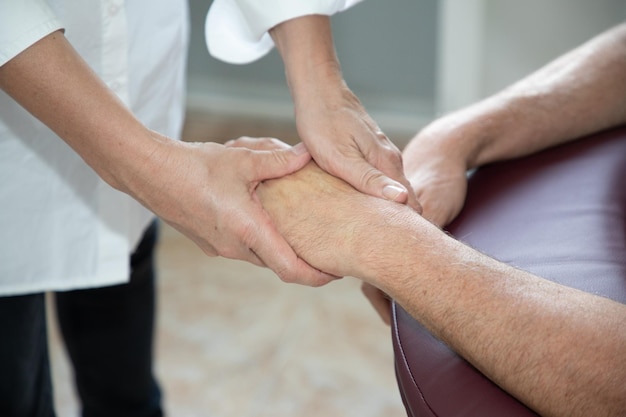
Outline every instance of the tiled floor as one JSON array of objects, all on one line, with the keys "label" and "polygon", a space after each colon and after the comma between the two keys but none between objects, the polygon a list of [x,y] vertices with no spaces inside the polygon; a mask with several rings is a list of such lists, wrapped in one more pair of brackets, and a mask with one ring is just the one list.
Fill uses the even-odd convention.
[{"label": "tiled floor", "polygon": [[[168,415],[172,417],[214,416],[219,417],[343,417],[400,417],[405,415],[395,383],[389,328],[382,323],[360,292],[358,280],[347,278],[318,289],[282,283],[271,271],[240,262],[206,257],[195,245],[172,229],[164,225],[159,250],[159,311],[157,357],[157,370],[165,391]],[[55,328],[50,336],[58,416],[78,416],[76,401],[70,383],[70,372]],[[191,126],[201,135],[210,134]]]}]

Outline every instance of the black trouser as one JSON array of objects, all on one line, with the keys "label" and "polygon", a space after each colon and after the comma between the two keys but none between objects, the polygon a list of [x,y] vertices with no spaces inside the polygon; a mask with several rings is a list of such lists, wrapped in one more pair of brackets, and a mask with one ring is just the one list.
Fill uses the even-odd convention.
[{"label": "black trouser", "polygon": [[[56,293],[57,311],[61,332],[74,368],[77,389],[82,403],[84,417],[145,417],[162,416],[160,391],[152,370],[155,298],[154,249],[157,237],[156,221],[146,231],[142,240],[131,258],[131,277],[129,284],[93,289]],[[46,333],[45,300],[43,293],[16,297],[0,297],[0,357],[0,416],[49,417],[54,415]]]}]

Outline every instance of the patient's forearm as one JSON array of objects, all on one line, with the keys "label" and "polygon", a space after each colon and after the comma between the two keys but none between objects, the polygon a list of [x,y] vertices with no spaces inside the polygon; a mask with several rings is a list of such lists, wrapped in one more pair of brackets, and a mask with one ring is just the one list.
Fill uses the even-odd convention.
[{"label": "patient's forearm", "polygon": [[626,391],[622,382],[626,376],[626,306],[609,300],[553,283],[495,261],[434,230],[415,220],[395,260],[410,259],[407,273],[401,282],[395,274],[386,274],[383,267],[378,272],[380,278],[374,281],[429,329],[499,385],[544,416],[617,416],[626,413]]},{"label": "patient's forearm", "polygon": [[[626,23],[595,38],[578,48],[556,60],[503,92],[502,97],[505,104],[510,103],[511,120],[525,135],[518,144],[501,140],[486,146],[483,154],[478,156],[484,161],[477,161],[477,165],[496,159],[501,155],[505,156],[531,153],[548,146],[595,132],[626,122],[626,79]],[[516,129],[510,128],[511,136]]]},{"label": "patient's forearm", "polygon": [[[562,56],[501,92],[478,103],[439,119],[429,128],[437,133],[439,139],[435,145],[445,147],[445,151],[455,155],[459,153],[467,160],[467,168],[473,168],[490,162],[522,156],[611,127],[626,123],[626,30],[626,23],[596,37],[585,44]],[[419,140],[408,147],[423,148],[425,144]]]},{"label": "patient's forearm", "polygon": [[622,383],[626,378],[626,306],[549,282],[490,259],[453,239],[405,206],[366,196],[311,165],[292,176],[262,184],[258,190],[259,197],[281,231],[299,255],[313,266],[336,275],[352,275],[370,282],[390,295],[417,319],[497,383],[542,414],[548,416],[610,416],[626,412],[626,389]]}]

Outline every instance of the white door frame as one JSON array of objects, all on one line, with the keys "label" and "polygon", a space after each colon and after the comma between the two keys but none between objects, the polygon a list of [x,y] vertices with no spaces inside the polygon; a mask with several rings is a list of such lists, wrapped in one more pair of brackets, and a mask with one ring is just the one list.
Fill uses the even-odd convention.
[{"label": "white door frame", "polygon": [[438,54],[438,72],[436,94],[436,112],[440,115],[462,107],[478,100],[483,97],[484,53],[484,44],[486,0],[440,0]]}]

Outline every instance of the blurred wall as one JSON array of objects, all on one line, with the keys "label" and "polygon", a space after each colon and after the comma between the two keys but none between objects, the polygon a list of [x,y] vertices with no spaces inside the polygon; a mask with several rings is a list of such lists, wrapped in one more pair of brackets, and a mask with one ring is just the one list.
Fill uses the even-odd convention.
[{"label": "blurred wall", "polygon": [[[625,20],[626,14],[626,0],[368,0],[332,18],[336,46],[346,80],[384,130],[414,132],[437,115],[471,103],[496,91],[531,72],[594,35]],[[204,42],[204,20],[211,1],[190,0],[192,31],[189,64],[189,106],[217,113],[288,119],[292,118],[291,100],[285,84],[282,62],[276,51],[252,64],[241,66],[222,63],[209,56]]]},{"label": "blurred wall", "polygon": [[561,54],[579,45],[608,28],[623,22],[626,17],[626,0],[526,0],[522,2],[517,0],[488,0],[486,21],[485,70],[483,81],[485,94],[489,94],[502,88],[514,80],[524,76]]},{"label": "blurred wall", "polygon": [[[416,130],[432,114],[435,92],[437,41],[437,0],[368,0],[347,11],[332,17],[335,43],[346,81],[382,126],[393,124],[394,129]],[[204,20],[210,3],[205,0],[190,0],[192,31],[189,64],[189,105],[215,112],[236,113],[266,117],[292,118],[291,100],[285,84],[282,62],[275,50],[257,62],[242,66],[223,63],[209,56],[204,42]]]},{"label": "blurred wall", "polygon": [[605,30],[624,21],[626,17],[626,0],[439,0],[440,8],[438,69],[437,74],[437,113],[444,113],[466,105],[495,92],[532,72],[557,57]]}]

